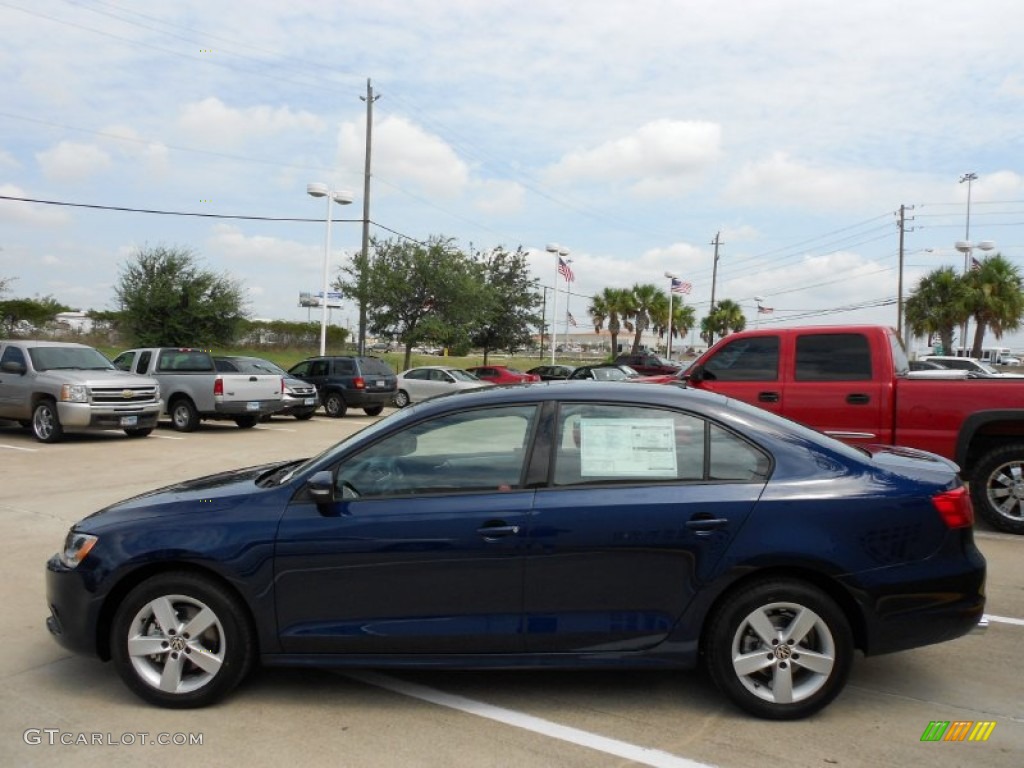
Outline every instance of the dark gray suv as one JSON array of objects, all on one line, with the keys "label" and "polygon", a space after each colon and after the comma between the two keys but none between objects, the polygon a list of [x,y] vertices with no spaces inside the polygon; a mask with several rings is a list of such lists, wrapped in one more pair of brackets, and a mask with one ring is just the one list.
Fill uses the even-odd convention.
[{"label": "dark gray suv", "polygon": [[350,407],[362,408],[367,415],[374,416],[379,415],[386,404],[390,404],[397,390],[397,381],[395,372],[387,363],[379,358],[367,356],[330,356],[310,358],[295,365],[287,372],[292,376],[315,385],[328,417],[342,418]]}]

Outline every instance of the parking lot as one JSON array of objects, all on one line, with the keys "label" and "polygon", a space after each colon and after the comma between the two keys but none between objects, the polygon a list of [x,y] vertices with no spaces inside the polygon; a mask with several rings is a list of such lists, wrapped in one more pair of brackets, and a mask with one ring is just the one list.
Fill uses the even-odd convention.
[{"label": "parking lot", "polygon": [[[754,720],[728,705],[702,672],[474,672],[359,673],[263,669],[217,707],[190,711],[161,710],[144,705],[123,686],[110,664],[67,654],[45,631],[44,563],[61,545],[69,524],[102,506],[143,491],[214,471],[311,455],[374,420],[355,412],[343,419],[277,420],[243,431],[228,423],[206,423],[195,433],[175,433],[165,425],[144,440],[128,440],[121,433],[74,435],[58,445],[42,445],[14,425],[0,425],[0,540],[5,541],[2,595],[8,618],[0,629],[5,654],[0,655],[0,765],[162,765],[185,762],[204,765],[473,766],[810,766],[1020,766],[1024,752],[1024,674],[1020,673],[1019,650],[1024,640],[1024,539],[980,530],[977,539],[989,562],[988,610],[994,619],[988,632],[901,654],[857,660],[847,690],[821,714],[801,722],[777,723]],[[985,742],[921,742],[931,721],[995,722]]]}]

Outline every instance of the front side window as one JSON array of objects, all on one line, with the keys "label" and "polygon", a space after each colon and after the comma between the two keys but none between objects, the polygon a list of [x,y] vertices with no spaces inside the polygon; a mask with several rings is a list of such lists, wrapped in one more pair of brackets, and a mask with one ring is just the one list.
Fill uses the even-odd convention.
[{"label": "front side window", "polygon": [[613,404],[574,404],[563,406],[559,411],[553,480],[555,486],[662,481],[764,481],[771,463],[766,454],[735,434],[698,416],[665,409]]},{"label": "front side window", "polygon": [[705,379],[715,381],[774,381],[778,379],[779,350],[779,336],[756,336],[739,339],[726,344],[703,365]]},{"label": "front side window", "polygon": [[360,453],[345,460],[337,469],[335,484],[339,497],[348,499],[400,495],[446,493],[511,491],[521,487],[528,451],[536,419],[537,405],[524,405],[480,409],[449,414],[417,424],[385,438]]}]

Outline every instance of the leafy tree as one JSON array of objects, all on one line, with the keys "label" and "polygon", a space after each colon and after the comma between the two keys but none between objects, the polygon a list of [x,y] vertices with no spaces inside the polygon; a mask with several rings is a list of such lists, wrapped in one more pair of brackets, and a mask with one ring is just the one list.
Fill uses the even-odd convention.
[{"label": "leafy tree", "polygon": [[405,347],[404,368],[409,366],[413,346],[424,341],[432,341],[455,347],[468,344],[471,328],[477,327],[487,307],[487,292],[480,289],[484,283],[481,266],[456,248],[450,238],[432,236],[426,244],[401,240],[371,241],[373,252],[366,265],[357,261],[342,269],[349,279],[341,278],[334,285],[348,296],[358,298],[360,270],[365,268],[365,303],[369,328],[373,334],[395,336]]},{"label": "leafy tree", "polygon": [[609,288],[605,287],[601,293],[594,296],[588,310],[594,324],[595,332],[599,333],[607,323],[611,344],[611,351],[613,355],[617,354],[618,347],[617,340],[619,334],[624,326],[625,317],[630,305],[629,291],[623,289]]},{"label": "leafy tree", "polygon": [[905,310],[907,324],[915,335],[938,335],[944,352],[952,355],[954,331],[967,319],[971,312],[968,308],[970,293],[966,284],[953,268],[948,266],[933,271],[921,279],[906,303]]},{"label": "leafy tree", "polygon": [[671,310],[672,316],[670,324],[668,314],[668,300],[665,298],[663,311],[660,311],[655,320],[655,328],[660,338],[667,332],[671,333],[672,338],[684,338],[695,324],[695,312],[693,307],[685,304],[682,300],[672,302]]},{"label": "leafy tree", "polygon": [[736,302],[730,299],[725,299],[717,303],[711,313],[701,321],[701,336],[709,345],[714,343],[715,338],[724,337],[730,333],[742,331],[746,324],[746,319],[742,309]]},{"label": "leafy tree", "polygon": [[963,278],[969,293],[966,305],[976,323],[972,354],[976,358],[981,356],[986,329],[991,329],[996,338],[1000,339],[1004,333],[1018,330],[1024,315],[1024,280],[1018,267],[1007,260],[998,253],[982,260],[978,268],[967,273]]},{"label": "leafy tree", "polygon": [[490,351],[503,349],[512,352],[531,341],[530,327],[542,322],[536,310],[541,301],[537,288],[539,279],[530,277],[526,254],[520,246],[513,254],[498,246],[486,254],[477,254],[476,259],[482,268],[483,287],[485,295],[479,324],[471,337],[472,345],[483,349],[483,362],[486,366]]},{"label": "leafy tree", "polygon": [[0,277],[0,295],[9,292],[11,285],[16,278],[6,277]]},{"label": "leafy tree", "polygon": [[224,346],[232,342],[245,315],[243,294],[239,283],[232,278],[200,268],[193,251],[185,248],[161,248],[139,248],[132,261],[122,268],[115,293],[123,317],[122,330],[136,343],[143,346]]},{"label": "leafy tree", "polygon": [[632,287],[626,314],[631,323],[634,334],[632,349],[632,355],[640,352],[641,337],[643,333],[654,325],[654,319],[660,314],[667,314],[667,299],[658,287],[653,284],[636,284]]},{"label": "leafy tree", "polygon": [[38,297],[32,298],[11,299],[0,301],[0,325],[5,335],[13,335],[20,323],[25,322],[37,328],[41,327],[54,320],[57,314],[72,310],[70,306],[63,305],[50,296]]}]

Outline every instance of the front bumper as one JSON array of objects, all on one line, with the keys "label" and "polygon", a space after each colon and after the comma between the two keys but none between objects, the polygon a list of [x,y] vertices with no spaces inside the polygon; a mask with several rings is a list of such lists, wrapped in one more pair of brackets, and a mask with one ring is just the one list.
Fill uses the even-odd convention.
[{"label": "front bumper", "polygon": [[46,564],[46,598],[50,613],[46,620],[46,627],[55,640],[65,648],[73,652],[91,656],[102,655],[97,645],[99,619],[102,600],[87,588],[83,574],[76,569],[68,569],[55,554]]},{"label": "front bumper", "polygon": [[88,403],[77,403],[57,402],[58,416],[63,427],[70,429],[133,429],[156,428],[161,406],[159,401],[149,405],[102,406],[98,407]]}]

